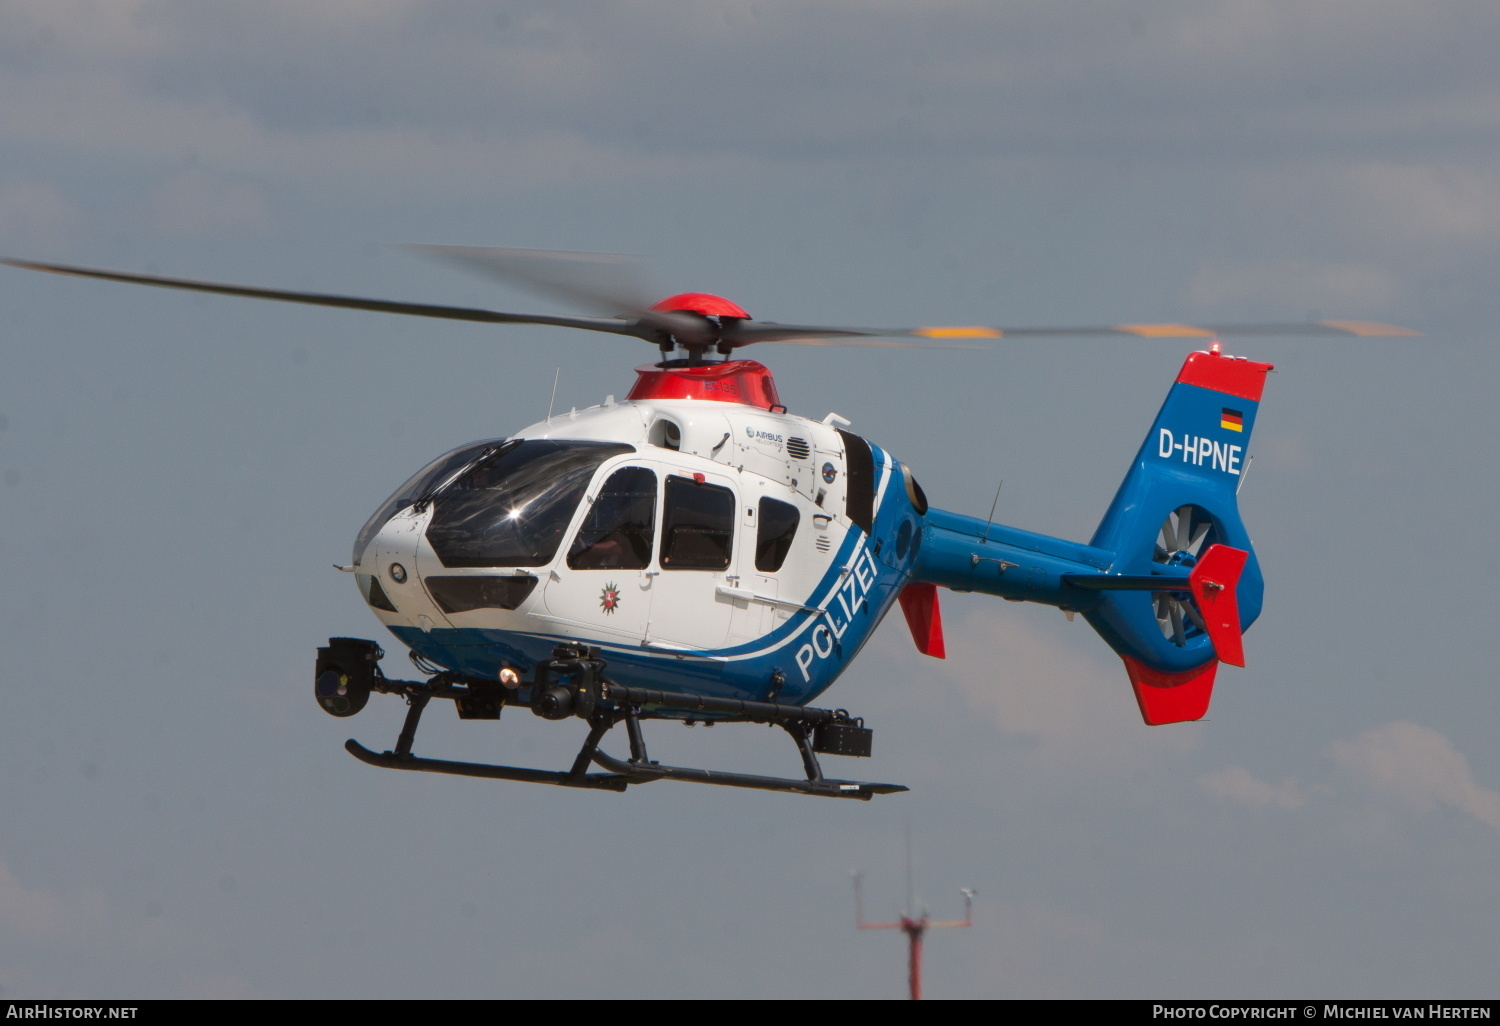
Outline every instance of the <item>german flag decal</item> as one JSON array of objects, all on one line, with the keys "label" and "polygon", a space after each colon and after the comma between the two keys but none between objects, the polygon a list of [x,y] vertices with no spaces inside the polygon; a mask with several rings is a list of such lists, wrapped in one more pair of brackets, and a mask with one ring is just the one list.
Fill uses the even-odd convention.
[{"label": "german flag decal", "polygon": [[1221,428],[1237,432],[1244,432],[1244,417],[1243,412],[1223,407],[1221,415]]}]

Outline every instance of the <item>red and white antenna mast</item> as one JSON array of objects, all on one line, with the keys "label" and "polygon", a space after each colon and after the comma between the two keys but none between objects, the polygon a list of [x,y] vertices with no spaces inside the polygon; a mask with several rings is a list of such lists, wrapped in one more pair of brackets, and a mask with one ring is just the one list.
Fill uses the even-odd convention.
[{"label": "red and white antenna mast", "polygon": [[935,921],[930,919],[925,908],[919,913],[915,911],[916,903],[912,888],[910,838],[908,833],[907,842],[907,885],[908,897],[907,910],[903,912],[898,922],[866,922],[863,915],[862,896],[862,870],[853,873],[856,911],[856,924],[858,930],[900,929],[907,935],[909,943],[908,978],[911,1000],[921,1000],[921,960],[924,934],[930,928],[972,927],[972,902],[978,892],[970,888],[960,888],[964,898],[964,916],[963,920]]}]

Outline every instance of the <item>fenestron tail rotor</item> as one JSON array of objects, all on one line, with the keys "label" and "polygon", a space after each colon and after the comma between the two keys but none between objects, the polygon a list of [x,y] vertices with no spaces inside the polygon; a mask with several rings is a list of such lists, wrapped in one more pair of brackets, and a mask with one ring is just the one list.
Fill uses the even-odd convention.
[{"label": "fenestron tail rotor", "polygon": [[[1206,549],[1214,540],[1215,524],[1211,516],[1197,506],[1184,505],[1170,512],[1162,523],[1154,550],[1153,561],[1159,564],[1190,567],[1195,565]],[[1180,648],[1206,633],[1206,626],[1188,591],[1152,592],[1155,615],[1162,634]]]}]

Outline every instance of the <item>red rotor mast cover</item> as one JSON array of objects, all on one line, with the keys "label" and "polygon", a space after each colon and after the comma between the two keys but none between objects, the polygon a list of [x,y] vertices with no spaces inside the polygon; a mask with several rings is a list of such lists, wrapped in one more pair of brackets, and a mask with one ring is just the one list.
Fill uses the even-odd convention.
[{"label": "red rotor mast cover", "polygon": [[[679,399],[688,398],[748,405],[766,409],[785,411],[769,369],[755,360],[731,360],[712,364],[656,365],[636,367],[637,381],[628,395],[628,400]],[[748,312],[728,299],[708,293],[681,293],[666,298],[654,304],[650,309],[667,312],[685,312],[704,317],[750,320]]]},{"label": "red rotor mast cover", "polygon": [[748,405],[764,409],[784,409],[769,369],[754,360],[733,360],[692,366],[675,366],[644,365],[636,368],[637,381],[628,395],[629,400],[697,399]]}]

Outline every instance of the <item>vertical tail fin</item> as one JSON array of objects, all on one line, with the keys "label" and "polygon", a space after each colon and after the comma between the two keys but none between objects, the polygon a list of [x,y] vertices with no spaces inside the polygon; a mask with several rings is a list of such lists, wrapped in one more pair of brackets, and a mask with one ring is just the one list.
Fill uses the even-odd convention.
[{"label": "vertical tail fin", "polygon": [[1218,661],[1244,664],[1240,635],[1260,614],[1264,581],[1237,506],[1237,490],[1248,465],[1248,449],[1269,364],[1220,355],[1216,350],[1189,355],[1133,464],[1090,543],[1115,555],[1109,572],[1134,578],[1163,577],[1160,591],[1136,583],[1131,589],[1109,590],[1085,616],[1125,662],[1147,723],[1162,723],[1204,716]]}]

